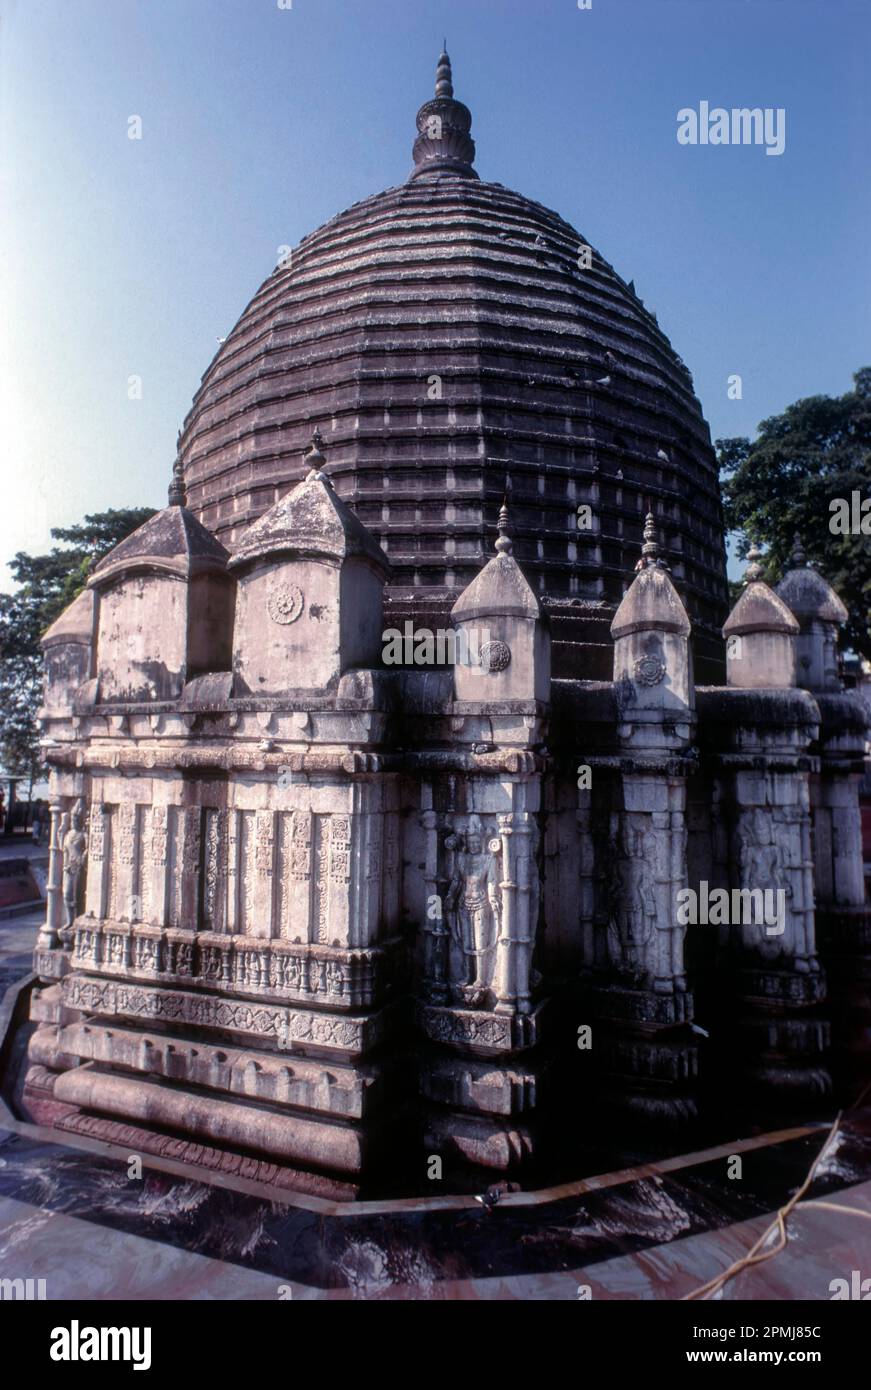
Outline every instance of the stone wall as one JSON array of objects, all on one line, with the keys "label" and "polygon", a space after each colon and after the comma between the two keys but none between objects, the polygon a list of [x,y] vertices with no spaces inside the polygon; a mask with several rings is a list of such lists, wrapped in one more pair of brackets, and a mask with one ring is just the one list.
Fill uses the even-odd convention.
[{"label": "stone wall", "polygon": [[[868,926],[862,896],[856,781],[866,718],[849,696],[794,688],[793,621],[783,602],[755,578],[729,622],[743,646],[732,656],[727,687],[693,686],[689,621],[663,564],[649,517],[642,564],[613,621],[615,682],[550,681],[548,621],[514,557],[504,511],[495,555],[454,607],[458,629],[477,623],[492,635],[475,671],[376,670],[360,665],[360,632],[376,631],[386,566],[315,467],[300,490],[262,519],[239,563],[240,605],[208,537],[173,515],[149,527],[166,549],[155,575],[135,538],[52,631],[44,718],[51,777],[52,828],[47,920],[38,942],[27,1102],[34,1118],[61,1125],[132,1122],[158,1146],[168,1134],[271,1162],[357,1183],[394,1168],[421,1175],[425,1156],[508,1174],[548,1160],[563,1143],[567,1100],[644,1126],[692,1121],[727,1068],[766,1102],[821,1096],[830,1088],[826,970],[846,989],[852,1025],[837,1032],[835,1060],[854,1054],[868,1008]],[[235,622],[235,666],[189,676],[198,556],[207,558],[225,630],[213,650],[226,656]],[[270,616],[269,594],[277,581],[329,606],[326,626]],[[718,892],[731,901],[766,891],[783,904],[779,923],[697,909]],[[133,687],[150,650],[169,660],[175,684]],[[319,554],[306,520],[321,507],[330,517]],[[238,676],[258,663],[273,674],[266,690]],[[135,630],[140,643],[133,665],[117,634]],[[789,647],[771,664],[771,634]],[[313,689],[323,659],[330,679]],[[713,1033],[703,1059],[698,1038]]]}]

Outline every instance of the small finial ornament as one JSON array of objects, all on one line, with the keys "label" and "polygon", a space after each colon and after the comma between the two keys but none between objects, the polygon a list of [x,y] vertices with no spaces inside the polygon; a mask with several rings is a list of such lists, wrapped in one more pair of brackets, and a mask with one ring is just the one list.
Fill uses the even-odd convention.
[{"label": "small finial ornament", "polygon": [[324,442],[323,438],[318,427],[316,427],[311,437],[310,447],[305,456],[305,461],[310,467],[305,481],[313,480],[328,481],[322,467],[326,462],[322,449]]},{"label": "small finial ornament", "polygon": [[475,144],[470,135],[472,120],[469,109],[454,98],[451,61],[445,47],[439,58],[436,71],[435,96],[423,104],[416,115],[417,137],[413,149],[414,169],[409,177],[411,181],[428,173],[446,174],[477,179],[478,175],[472,167],[475,155]]},{"label": "small finial ornament", "polygon": [[439,58],[436,75],[435,97],[453,97],[452,73],[450,59],[447,51],[445,38],[442,52]]},{"label": "small finial ornament", "polygon": [[761,579],[763,575],[763,567],[760,562],[763,557],[762,552],[754,542],[749,550],[747,554],[748,565],[745,575],[745,583],[749,584],[757,581]]},{"label": "small finial ornament", "polygon": [[643,534],[642,561],[642,566],[662,565],[659,555],[659,551],[654,514],[650,510],[646,515]]},{"label": "small finial ornament", "polygon": [[497,525],[498,535],[495,545],[496,553],[511,555],[513,551],[513,544],[509,532],[509,516],[506,496],[500,509]]},{"label": "small finial ornament", "polygon": [[793,540],[793,546],[791,556],[791,566],[794,568],[801,568],[805,567],[807,563],[806,554],[799,533],[795,532]]},{"label": "small finial ornament", "polygon": [[168,490],[168,505],[185,507],[187,500],[183,469],[180,456],[177,456],[173,468],[172,478]]}]

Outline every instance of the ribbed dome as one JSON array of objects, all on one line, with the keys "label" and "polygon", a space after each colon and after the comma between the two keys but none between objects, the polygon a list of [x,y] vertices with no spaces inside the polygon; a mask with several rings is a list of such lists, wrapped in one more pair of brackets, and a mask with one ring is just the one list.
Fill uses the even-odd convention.
[{"label": "ribbed dome", "polygon": [[[689,372],[633,291],[595,251],[590,268],[578,268],[583,237],[556,213],[474,173],[467,109],[453,100],[442,54],[438,97],[421,108],[411,180],[358,203],[301,241],[288,266],[279,266],[261,287],[206,372],[183,431],[180,447],[189,506],[231,551],[244,529],[305,475],[304,451],[316,425],[324,434],[329,475],[338,493],[379,540],[394,569],[387,599],[391,624],[411,614],[421,624],[445,623],[452,603],[490,557],[499,504],[510,489],[514,554],[552,618],[555,675],[610,676],[611,649],[608,627],[639,558],[645,512],[653,510],[670,570],[694,623],[698,679],[723,678],[721,629],[727,601],[722,517],[715,459]],[[578,506],[591,506],[593,528],[577,529]]]}]

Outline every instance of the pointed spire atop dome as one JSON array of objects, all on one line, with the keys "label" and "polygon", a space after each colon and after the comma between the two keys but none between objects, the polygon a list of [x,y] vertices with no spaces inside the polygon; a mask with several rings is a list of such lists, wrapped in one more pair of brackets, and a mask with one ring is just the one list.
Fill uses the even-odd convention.
[{"label": "pointed spire atop dome", "polygon": [[174,506],[185,507],[187,503],[186,489],[182,464],[180,456],[177,456],[173,468],[172,478],[168,488],[168,506]]},{"label": "pointed spire atop dome", "polygon": [[445,38],[442,52],[439,59],[436,75],[435,97],[453,97],[453,89],[451,63],[447,51]]},{"label": "pointed spire atop dome", "polygon": [[497,525],[498,535],[495,545],[496,553],[513,555],[513,545],[510,534],[508,505],[506,496],[500,509]]},{"label": "pointed spire atop dome", "polygon": [[312,479],[325,482],[331,486],[330,480],[323,470],[326,460],[322,450],[324,442],[323,438],[318,427],[316,427],[311,437],[311,442],[308,450],[305,455],[305,461],[309,466],[309,471],[306,477],[306,482]]},{"label": "pointed spire atop dome", "polygon": [[744,578],[745,585],[761,580],[764,572],[761,562],[763,554],[754,541],[747,554],[747,559],[748,563]]},{"label": "pointed spire atop dome", "polygon": [[436,73],[435,96],[421,107],[417,114],[418,135],[413,148],[414,168],[408,181],[433,173],[451,174],[462,177],[478,178],[472,166],[475,156],[475,145],[470,135],[472,115],[464,104],[454,99],[451,62],[446,50],[446,44],[439,58]]},{"label": "pointed spire atop dome", "polygon": [[646,516],[643,534],[642,559],[643,566],[660,565],[664,564],[659,555],[659,547],[654,514],[650,510]]},{"label": "pointed spire atop dome", "polygon": [[803,546],[800,534],[796,532],[793,539],[793,546],[790,559],[791,568],[803,568],[807,565],[806,553]]}]

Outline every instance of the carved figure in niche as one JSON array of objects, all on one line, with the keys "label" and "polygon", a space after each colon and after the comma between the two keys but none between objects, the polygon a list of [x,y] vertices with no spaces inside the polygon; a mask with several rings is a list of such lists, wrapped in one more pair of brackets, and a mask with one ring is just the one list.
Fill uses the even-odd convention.
[{"label": "carved figure in niche", "polygon": [[67,945],[71,939],[74,920],[78,914],[80,895],[80,886],[87,850],[87,838],[83,829],[83,809],[81,799],[75,803],[71,813],[68,827],[63,834],[62,843],[63,869],[63,897],[65,916],[65,923],[59,934],[60,939]]},{"label": "carved figure in niche", "polygon": [[465,835],[452,837],[453,843],[449,848],[457,847],[445,902],[445,911],[454,945],[460,954],[462,962],[462,976],[457,992],[465,1002],[477,1008],[485,1003],[495,967],[495,955],[501,928],[501,908],[497,862],[491,847],[485,848],[480,820],[472,816]]},{"label": "carved figure in niche", "polygon": [[750,887],[777,888],[782,886],[781,868],[782,864],[780,847],[772,840],[770,815],[757,806],[744,820],[739,835],[742,882]]},{"label": "carved figure in niche", "polygon": [[656,926],[656,873],[657,840],[655,835],[626,825],[620,838],[610,840],[613,867],[609,881],[608,955],[623,979],[632,984],[640,984],[644,976],[644,947],[650,941]]},{"label": "carved figure in niche", "polygon": [[[772,921],[791,895],[791,887],[785,878],[782,850],[774,840],[771,810],[756,806],[750,814],[744,817],[739,834],[741,881],[743,886],[752,890],[761,889],[763,894],[763,905],[768,904],[771,909]],[[768,934],[753,912],[747,912],[740,925],[744,928],[742,935],[745,943],[769,958],[780,955],[783,949],[784,936]]]}]

